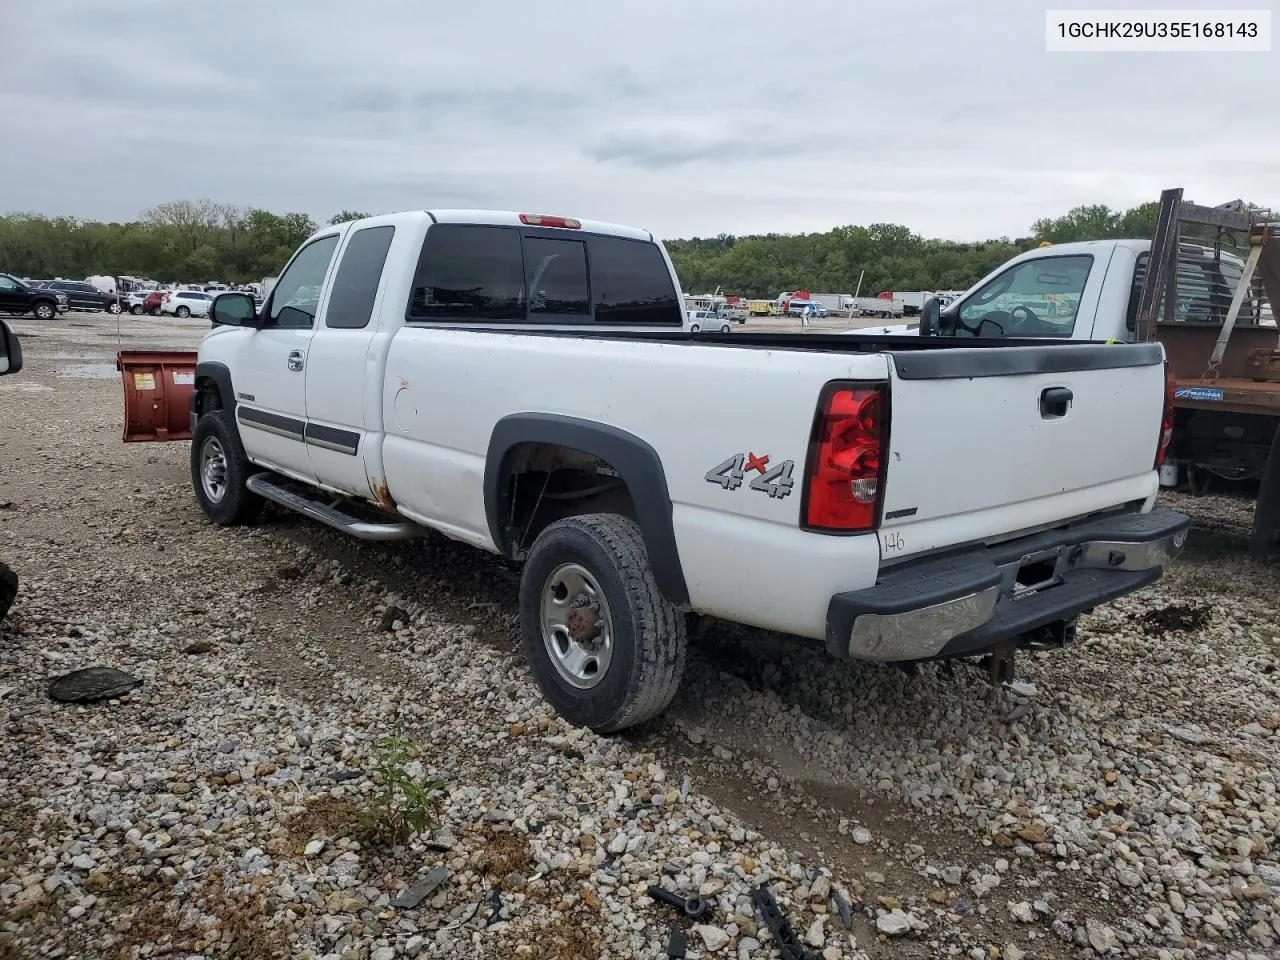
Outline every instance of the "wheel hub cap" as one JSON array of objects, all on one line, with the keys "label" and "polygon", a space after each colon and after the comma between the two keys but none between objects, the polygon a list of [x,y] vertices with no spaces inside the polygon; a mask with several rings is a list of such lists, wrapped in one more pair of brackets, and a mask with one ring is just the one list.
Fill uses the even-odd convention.
[{"label": "wheel hub cap", "polygon": [[543,587],[541,609],[542,631],[544,643],[552,663],[561,677],[569,684],[579,689],[590,689],[602,681],[611,662],[613,647],[612,621],[608,605],[596,580],[585,568],[577,564],[564,564],[552,571]]},{"label": "wheel hub cap", "polygon": [[200,463],[201,483],[206,495],[211,502],[218,503],[225,496],[227,485],[226,475],[227,465],[225,453],[217,438],[211,437],[205,440],[201,448]]}]

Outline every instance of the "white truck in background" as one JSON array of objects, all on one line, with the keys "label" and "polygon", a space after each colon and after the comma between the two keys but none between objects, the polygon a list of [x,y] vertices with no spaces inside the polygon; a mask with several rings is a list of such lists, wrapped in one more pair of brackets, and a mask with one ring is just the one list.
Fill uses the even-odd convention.
[{"label": "white truck in background", "polygon": [[247,293],[222,293],[212,305],[213,328],[200,346],[192,398],[191,478],[197,503],[220,526],[251,522],[268,500],[359,538],[405,539],[433,530],[521,565],[520,630],[525,653],[543,693],[566,720],[604,732],[623,730],[663,711],[684,670],[688,618],[706,615],[820,641],[836,657],[903,663],[987,654],[1007,666],[1015,650],[1070,642],[1077,614],[1154,582],[1184,544],[1188,518],[1155,505],[1168,409],[1163,353],[1159,347],[906,337],[877,341],[828,334],[690,333],[677,279],[663,245],[645,230],[571,218],[499,212],[435,210],[386,215],[322,228],[294,254],[260,310]]}]

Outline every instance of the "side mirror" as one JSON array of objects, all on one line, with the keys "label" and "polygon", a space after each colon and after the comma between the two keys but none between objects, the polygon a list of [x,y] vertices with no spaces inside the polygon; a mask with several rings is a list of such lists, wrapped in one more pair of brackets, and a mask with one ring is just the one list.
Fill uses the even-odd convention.
[{"label": "side mirror", "polygon": [[257,312],[253,298],[247,294],[236,292],[220,293],[213,299],[210,309],[210,317],[214,325],[257,326]]},{"label": "side mirror", "polygon": [[919,327],[919,336],[934,336],[938,335],[941,307],[940,300],[936,297],[930,297],[923,305],[921,309],[921,317]]},{"label": "side mirror", "polygon": [[10,374],[19,372],[22,367],[22,353],[19,339],[4,321],[0,319],[0,375]]}]

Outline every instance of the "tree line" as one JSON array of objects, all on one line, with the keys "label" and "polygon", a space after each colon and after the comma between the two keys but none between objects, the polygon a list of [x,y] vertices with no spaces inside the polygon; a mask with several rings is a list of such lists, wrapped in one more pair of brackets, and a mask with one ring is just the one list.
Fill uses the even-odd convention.
[{"label": "tree line", "polygon": [[[1027,236],[966,243],[924,238],[905,226],[886,223],[838,227],[824,233],[751,235],[670,240],[667,245],[685,291],[701,293],[715,290],[754,297],[772,297],[784,290],[853,293],[861,277],[861,295],[873,295],[883,290],[962,290],[1005,260],[1040,243],[1127,237],[1148,238],[1155,232],[1156,202],[1121,211],[1102,205],[1078,206],[1062,216],[1035,221]],[[100,222],[19,212],[0,217],[0,271],[37,278],[80,278],[98,274],[148,277],[165,282],[248,282],[277,274],[297,246],[320,226],[303,212],[282,214],[201,200],[184,200],[157,205],[130,223]],[[329,219],[330,225],[369,215],[359,211],[344,210]]]}]

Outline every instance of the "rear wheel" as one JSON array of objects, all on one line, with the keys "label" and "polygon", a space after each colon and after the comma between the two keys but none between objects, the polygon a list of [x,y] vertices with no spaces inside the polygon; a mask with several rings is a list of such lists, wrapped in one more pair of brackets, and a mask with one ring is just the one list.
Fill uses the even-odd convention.
[{"label": "rear wheel", "polygon": [[245,484],[252,468],[225,409],[204,413],[197,422],[191,445],[191,475],[196,498],[205,515],[217,525],[227,526],[251,523],[262,513],[263,501],[248,490]]},{"label": "rear wheel", "polygon": [[720,328],[720,332],[725,334],[729,333],[731,329],[729,323],[725,322]]},{"label": "rear wheel", "polygon": [[175,315],[180,318],[186,318],[190,316],[191,312],[189,308],[184,305],[180,305],[175,310]]},{"label": "rear wheel", "polygon": [[47,321],[53,319],[56,315],[56,307],[52,304],[46,301],[40,301],[33,307],[33,311],[36,318],[43,321]]},{"label": "rear wheel", "polygon": [[690,327],[690,331],[695,333],[700,332],[701,328],[700,323],[693,323]]},{"label": "rear wheel", "polygon": [[539,534],[524,565],[520,590],[520,620],[524,651],[544,696],[567,721],[605,734],[638,725],[662,712],[675,694],[684,669],[687,640],[685,617],[659,592],[639,527],[629,518],[611,514],[591,514],[556,521]]},{"label": "rear wheel", "polygon": [[142,315],[144,311],[143,305],[139,304],[135,304],[130,308],[130,312],[134,315]]}]

